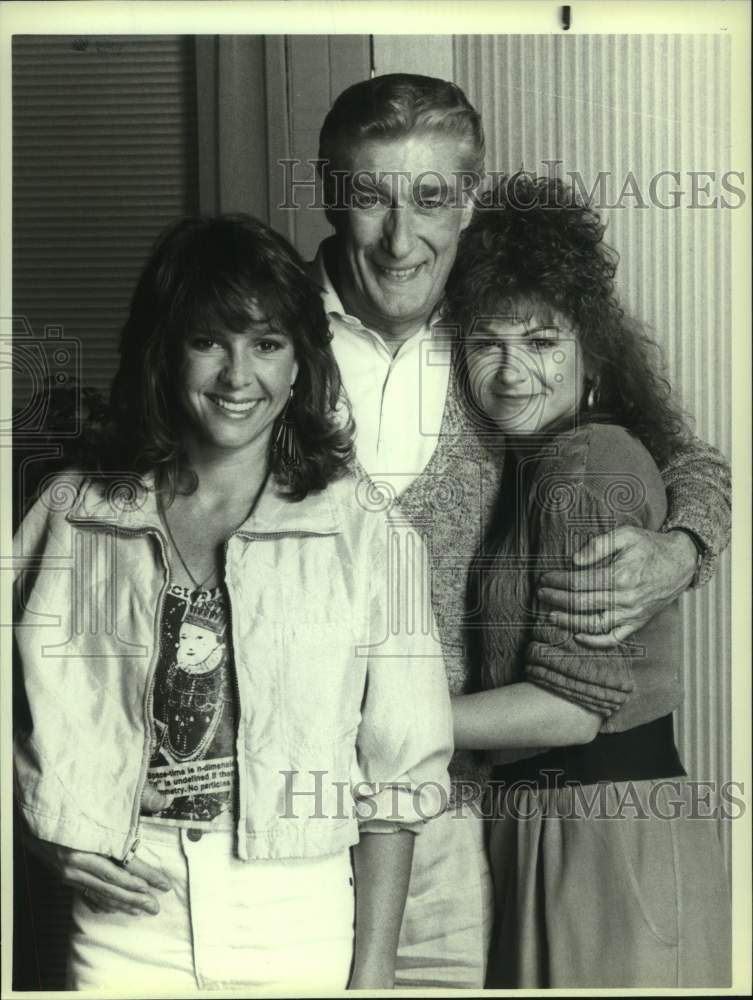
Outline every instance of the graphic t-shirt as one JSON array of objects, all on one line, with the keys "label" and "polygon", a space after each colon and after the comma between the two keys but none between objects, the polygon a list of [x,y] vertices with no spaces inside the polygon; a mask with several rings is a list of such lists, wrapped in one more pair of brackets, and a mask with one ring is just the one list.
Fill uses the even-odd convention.
[{"label": "graphic t-shirt", "polygon": [[162,792],[175,796],[171,806],[153,817],[172,825],[194,827],[207,826],[229,828],[233,825],[235,777],[236,700],[226,592],[222,588],[194,591],[171,584],[165,597],[160,625],[160,648],[154,683],[152,708],[155,733],[147,780]]}]

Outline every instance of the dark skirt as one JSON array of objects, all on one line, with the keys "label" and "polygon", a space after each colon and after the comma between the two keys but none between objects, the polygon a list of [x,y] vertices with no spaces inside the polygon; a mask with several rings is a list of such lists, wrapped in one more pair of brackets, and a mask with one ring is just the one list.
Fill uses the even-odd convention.
[{"label": "dark skirt", "polygon": [[[512,766],[506,777],[518,775],[516,784],[493,785],[495,818],[491,823],[489,853],[495,888],[495,923],[490,952],[487,988],[722,987],[730,985],[730,894],[718,836],[717,819],[708,816],[709,806],[685,775],[564,783],[568,773],[530,780],[533,759]],[[572,765],[584,778],[590,774],[587,756]]]}]

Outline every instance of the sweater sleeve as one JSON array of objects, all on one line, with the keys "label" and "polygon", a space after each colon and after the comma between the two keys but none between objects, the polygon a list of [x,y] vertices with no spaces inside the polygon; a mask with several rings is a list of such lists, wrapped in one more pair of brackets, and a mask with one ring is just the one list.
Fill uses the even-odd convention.
[{"label": "sweater sleeve", "polygon": [[693,438],[690,443],[677,451],[660,470],[667,494],[668,514],[661,530],[665,532],[675,529],[682,529],[691,533],[701,547],[699,565],[691,586],[698,587],[706,583],[714,574],[719,557],[729,543],[731,524],[731,489],[729,464],[721,453],[698,438]]},{"label": "sweater sleeve", "polygon": [[[645,450],[639,444],[629,444],[625,432],[618,428],[600,429],[598,443],[599,461],[578,467],[561,460],[545,463],[539,469],[528,499],[528,544],[535,578],[546,569],[570,567],[573,553],[590,539],[611,532],[623,524],[644,528],[655,528],[664,516],[665,504],[662,486],[658,471]],[[630,641],[614,648],[596,651],[579,643],[574,634],[548,623],[534,594],[531,606],[533,621],[525,654],[524,671],[525,679],[602,715],[606,721],[622,707],[635,689]],[[601,575],[610,566],[606,562],[595,570]]]}]

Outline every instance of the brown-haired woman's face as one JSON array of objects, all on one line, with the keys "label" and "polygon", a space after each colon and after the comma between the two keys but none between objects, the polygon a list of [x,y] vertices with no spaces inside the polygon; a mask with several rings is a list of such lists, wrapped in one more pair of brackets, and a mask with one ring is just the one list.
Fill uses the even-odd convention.
[{"label": "brown-haired woman's face", "polygon": [[481,411],[505,433],[523,435],[536,434],[577,411],[585,383],[583,353],[576,334],[562,317],[545,308],[537,310],[521,306],[513,315],[500,315],[479,320],[464,341],[471,396]]},{"label": "brown-haired woman's face", "polygon": [[183,410],[190,422],[189,431],[204,444],[220,449],[238,449],[254,444],[266,444],[275,420],[285,405],[298,372],[292,337],[274,327],[257,305],[252,304],[249,310],[249,324],[243,332],[217,331],[188,333],[182,343],[179,394]]}]

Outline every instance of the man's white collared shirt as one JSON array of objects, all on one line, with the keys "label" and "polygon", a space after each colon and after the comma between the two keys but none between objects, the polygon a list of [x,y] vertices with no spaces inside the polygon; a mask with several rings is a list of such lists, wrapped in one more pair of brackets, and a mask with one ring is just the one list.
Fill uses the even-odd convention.
[{"label": "man's white collared shirt", "polygon": [[332,346],[356,423],[356,455],[373,480],[389,485],[399,495],[424,471],[437,445],[446,399],[450,369],[450,349],[448,340],[432,333],[431,321],[403,342],[395,355],[380,334],[366,327],[358,318],[348,315],[325,269],[322,244],[312,265],[312,276],[323,290],[323,302],[333,336]]}]

